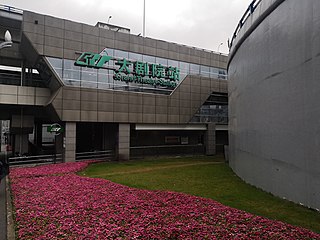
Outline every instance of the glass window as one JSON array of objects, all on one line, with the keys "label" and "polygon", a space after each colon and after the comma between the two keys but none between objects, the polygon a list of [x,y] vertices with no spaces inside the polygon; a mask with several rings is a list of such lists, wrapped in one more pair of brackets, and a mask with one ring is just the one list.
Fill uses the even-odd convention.
[{"label": "glass window", "polygon": [[217,78],[219,73],[219,72],[218,68],[212,67],[210,67],[210,77],[215,78]]},{"label": "glass window", "polygon": [[143,87],[143,84],[136,83],[132,82],[133,83],[129,83],[129,91],[140,92],[141,92],[141,88]]},{"label": "glass window", "polygon": [[[64,68],[64,75],[62,76],[72,78],[74,79],[78,79],[79,81],[80,77],[80,67],[74,65],[74,61],[70,60],[64,60],[64,65],[63,70]],[[73,74],[69,76],[67,76],[65,74],[66,70],[67,71],[69,71]]]},{"label": "glass window", "polygon": [[79,86],[80,84],[80,67],[74,65],[74,61],[65,59],[63,62],[63,79],[66,84],[69,85]]},{"label": "glass window", "polygon": [[189,74],[189,70],[190,64],[185,62],[179,62],[179,66],[180,70],[182,73],[186,73]]},{"label": "glass window", "polygon": [[199,74],[200,72],[200,66],[196,64],[190,64],[190,74]]},{"label": "glass window", "polygon": [[52,67],[60,78],[62,78],[62,59],[56,58],[46,57]]},{"label": "glass window", "polygon": [[97,86],[97,69],[90,68],[84,67],[82,68],[81,77],[81,86],[83,87],[96,88]]},{"label": "glass window", "polygon": [[189,74],[185,73],[182,72],[182,74],[180,71],[180,81],[178,82],[182,82],[182,80],[184,80],[187,76]]},{"label": "glass window", "polygon": [[51,66],[55,68],[60,68],[61,70],[62,66],[62,59],[56,58],[47,57],[47,59],[51,65]]},{"label": "glass window", "polygon": [[101,89],[109,89],[113,88],[113,74],[112,76],[113,71],[111,70],[104,69],[100,69],[98,72],[98,88]]},{"label": "glass window", "polygon": [[110,70],[104,69],[99,69],[98,72],[98,88],[101,89],[109,89],[113,87],[113,79],[111,73],[114,71]]},{"label": "glass window", "polygon": [[164,66],[168,66],[168,60],[163,58],[156,57],[156,63],[159,64],[163,65]]},{"label": "glass window", "polygon": [[[170,94],[174,88],[173,87],[159,86],[132,82],[128,83],[114,80],[113,76],[115,73],[114,69],[119,69],[119,65],[115,65],[116,61],[112,60],[105,64],[103,68],[97,69],[89,67],[74,66],[74,60],[65,60],[54,58],[47,58],[52,67],[63,80],[65,84],[72,86],[78,86],[91,88],[110,89],[115,89],[129,91],[133,91],[153,93],[164,94]],[[99,54],[112,56],[118,59],[126,58],[132,62],[139,61],[151,64],[153,63],[160,64],[164,66],[168,66],[177,67],[180,71],[180,82],[189,74],[190,68],[190,64],[186,62],[181,62],[153,56],[129,52],[107,48],[106,48]],[[200,65],[194,65],[197,73],[200,72]],[[131,62],[129,66],[131,73],[133,70],[133,64]]]},{"label": "glass window", "polygon": [[119,81],[114,81],[113,88],[113,89],[118,90],[126,90],[128,89],[128,85],[126,83]]},{"label": "glass window", "polygon": [[155,63],[155,57],[146,55],[143,55],[143,62],[151,63]]},{"label": "glass window", "polygon": [[128,52],[127,52],[120,50],[114,50],[114,57],[123,58],[124,58],[128,59],[129,55],[128,57]]},{"label": "glass window", "polygon": [[227,74],[226,70],[222,69],[219,69],[218,73],[219,73],[218,77],[219,79],[223,79],[226,80],[227,78]]},{"label": "glass window", "polygon": [[200,66],[200,72],[201,76],[208,77],[210,76],[210,67],[206,66]]},{"label": "glass window", "polygon": [[99,54],[104,55],[114,56],[114,49],[105,48],[105,49]]},{"label": "glass window", "polygon": [[129,60],[134,61],[142,61],[142,59],[143,61],[142,54],[133,53],[129,52]]},{"label": "glass window", "polygon": [[179,62],[174,60],[168,60],[168,66],[170,66],[179,68]]}]

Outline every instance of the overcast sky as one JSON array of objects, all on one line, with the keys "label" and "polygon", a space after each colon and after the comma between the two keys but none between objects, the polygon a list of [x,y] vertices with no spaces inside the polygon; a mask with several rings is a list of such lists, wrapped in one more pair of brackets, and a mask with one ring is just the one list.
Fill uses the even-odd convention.
[{"label": "overcast sky", "polygon": [[[149,37],[191,46],[215,51],[219,50],[224,53],[228,53],[227,41],[232,35],[238,22],[252,0],[163,0],[159,1],[153,0],[146,0],[146,37]],[[112,16],[109,23],[131,29],[131,34],[138,34],[143,32],[143,0],[2,0],[1,4],[54,16],[88,24],[95,25],[98,21],[103,22],[108,22],[109,16]],[[219,47],[220,43],[224,44]]]}]

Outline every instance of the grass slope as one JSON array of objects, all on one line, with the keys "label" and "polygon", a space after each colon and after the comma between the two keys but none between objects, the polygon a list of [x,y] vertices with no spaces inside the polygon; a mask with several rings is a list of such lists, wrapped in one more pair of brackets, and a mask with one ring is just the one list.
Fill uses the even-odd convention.
[{"label": "grass slope", "polygon": [[298,226],[308,228],[316,232],[320,233],[320,213],[279,198],[272,196],[272,195],[247,184],[234,174],[227,164],[224,163],[222,157],[186,157],[182,158],[168,158],[130,161],[126,162],[113,162],[93,164],[80,174],[85,176],[103,178],[128,186],[142,189],[155,190],[165,190],[188,193],[189,194],[213,199],[226,205],[258,215],[286,222]]}]

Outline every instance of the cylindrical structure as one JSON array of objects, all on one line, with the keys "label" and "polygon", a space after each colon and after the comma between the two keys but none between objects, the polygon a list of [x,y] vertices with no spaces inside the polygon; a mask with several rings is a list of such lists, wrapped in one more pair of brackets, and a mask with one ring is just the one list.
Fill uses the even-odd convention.
[{"label": "cylindrical structure", "polygon": [[315,209],[320,209],[320,30],[320,1],[316,0],[303,1],[299,0],[262,0],[243,24],[232,44],[228,69],[229,79],[229,137],[230,141],[229,154],[230,165],[237,174],[247,182],[274,194]]}]

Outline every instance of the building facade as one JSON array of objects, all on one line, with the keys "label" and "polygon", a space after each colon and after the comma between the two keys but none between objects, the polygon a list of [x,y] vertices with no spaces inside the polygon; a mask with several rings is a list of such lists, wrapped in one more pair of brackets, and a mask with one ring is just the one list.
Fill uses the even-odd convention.
[{"label": "building facade", "polygon": [[230,165],[237,174],[246,181],[276,195],[315,209],[320,209],[320,153],[319,149],[320,129],[319,125],[320,113],[319,103],[320,49],[320,2],[316,0],[305,1],[293,0],[279,0],[265,1],[254,1],[240,22],[232,42],[228,69],[229,81],[229,113]]},{"label": "building facade", "polygon": [[68,20],[2,6],[0,18],[6,21],[1,27],[0,36],[5,30],[10,29],[13,39],[13,48],[0,50],[0,65],[8,67],[1,70],[1,83],[0,102],[1,120],[10,120],[10,141],[14,154],[37,154],[45,152],[50,138],[48,131],[55,129],[52,125],[61,127],[62,132],[54,138],[55,151],[62,153],[64,161],[75,161],[78,153],[111,150],[118,159],[128,159],[133,156],[171,154],[214,154],[228,141],[227,132],[227,56],[213,52],[131,34],[127,31],[117,31],[106,29],[102,23],[93,26]]}]

